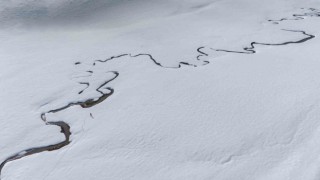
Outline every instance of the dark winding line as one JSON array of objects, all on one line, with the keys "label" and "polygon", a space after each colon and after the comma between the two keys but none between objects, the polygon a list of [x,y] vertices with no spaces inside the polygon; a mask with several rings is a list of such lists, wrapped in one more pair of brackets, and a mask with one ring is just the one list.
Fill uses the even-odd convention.
[{"label": "dark winding line", "polygon": [[[197,60],[201,61],[200,60],[200,58],[204,56],[208,56],[210,55],[206,53],[201,50],[206,47],[200,47],[197,49],[197,52],[200,54],[197,56]],[[208,61],[202,61],[205,63],[204,65],[211,63]]]},{"label": "dark winding line", "polygon": [[[105,63],[114,59],[117,59],[125,56],[134,57],[144,56],[148,56],[149,58],[154,64],[163,68],[175,69],[180,68],[184,65],[188,66],[197,67],[197,65],[191,64],[187,62],[178,62],[178,65],[176,66],[165,66],[163,65],[159,62],[150,54],[146,53],[142,53],[134,55],[133,55],[129,53],[125,53],[117,56],[113,56],[107,59],[103,60],[96,60],[93,62],[93,66],[94,66],[98,63],[96,62]],[[205,47],[199,47],[197,50],[197,52],[201,55],[198,55],[196,59],[201,62],[200,57],[204,56],[208,56],[208,54],[207,54],[202,51],[201,50]],[[209,64],[209,61],[203,61],[204,63],[203,65]]]},{"label": "dark winding line", "polygon": [[88,87],[89,89],[90,83],[86,82],[79,82],[79,84],[84,85],[86,85],[86,87],[82,90],[78,92],[78,94],[82,94]]},{"label": "dark winding line", "polygon": [[296,44],[303,43],[312,39],[316,37],[315,36],[310,34],[308,34],[304,31],[292,30],[283,30],[285,31],[294,32],[298,32],[303,33],[301,34],[308,36],[304,38],[297,41],[291,41],[280,43],[276,43],[274,44],[270,43],[266,43],[252,42],[250,43],[250,47],[246,47],[242,49],[245,51],[236,51],[220,49],[213,49],[211,50],[226,52],[231,53],[248,54],[252,54],[256,53],[255,46],[257,45],[274,46],[281,46],[291,44]]},{"label": "dark winding line", "polygon": [[103,60],[95,60],[93,64],[93,66],[95,66],[97,61],[98,62],[104,63],[111,60],[119,58],[130,55],[128,54],[120,54],[122,55],[114,56],[113,56],[107,59]]},{"label": "dark winding line", "polygon": [[[57,150],[69,144],[70,142],[70,135],[71,135],[70,131],[70,127],[67,123],[60,121],[58,122],[48,122],[45,124],[50,125],[55,125],[60,127],[61,129],[61,133],[63,133],[65,137],[65,140],[59,143],[47,146],[44,146],[27,149],[11,156],[4,161],[0,164],[0,175],[1,175],[1,171],[3,168],[8,162],[23,158],[23,157],[28,156],[34,154],[40,153],[46,151],[52,151]],[[1,177],[0,178],[1,180]]]},{"label": "dark winding line", "polygon": [[[4,161],[0,165],[0,180],[1,178],[1,172],[4,166],[8,163],[12,161],[20,159],[24,157],[39,153],[46,151],[52,151],[60,149],[70,144],[70,137],[71,135],[70,126],[66,123],[62,121],[54,122],[48,122],[46,118],[46,114],[51,113],[56,113],[64,110],[69,108],[69,107],[78,105],[84,108],[89,108],[94,106],[104,101],[114,93],[114,89],[110,87],[105,87],[108,83],[114,80],[119,76],[119,72],[115,71],[111,71],[114,75],[114,77],[108,80],[103,83],[95,90],[102,95],[97,99],[89,99],[84,101],[72,102],[62,107],[55,109],[49,111],[41,114],[41,119],[48,125],[55,125],[61,127],[61,133],[63,133],[65,137],[65,140],[59,143],[51,145],[32,148],[27,149],[13,155],[9,157]],[[250,47],[243,48],[244,51],[234,51],[219,49],[214,49],[212,50],[232,53],[251,54],[256,53],[255,49],[255,45],[278,46],[293,44],[303,43],[310,40],[316,37],[303,31],[291,30],[284,30],[286,31],[295,32],[299,32],[307,36],[307,37],[297,41],[290,41],[282,43],[276,44],[267,43],[251,42]],[[105,60],[95,60],[93,64],[95,66],[97,62],[103,63],[126,56],[135,57],[144,56],[148,56],[151,61],[156,65],[165,68],[181,68],[182,65],[197,67],[197,65],[191,64],[187,62],[179,62],[177,66],[171,67],[163,66],[160,62],[156,61],[151,54],[142,53],[136,55],[126,54],[122,54],[117,56],[113,56]],[[311,12],[316,12],[315,14],[307,13],[301,14],[303,15],[295,14],[292,16],[296,19],[292,20],[296,20],[304,19],[305,16],[315,16],[320,17],[320,13],[317,9],[310,8]],[[199,54],[196,59],[200,61],[201,56],[210,56],[201,50],[205,47],[200,47],[196,50]],[[88,86],[81,91],[77,94],[82,94],[91,84],[88,82],[79,82],[79,84]],[[278,22],[291,19],[283,18],[279,20],[268,20],[270,21],[278,23]],[[109,93],[104,93],[102,90],[103,88],[109,90]],[[210,61],[203,61],[205,66]],[[75,65],[80,65],[82,62],[76,62]],[[85,71],[92,74],[94,71]],[[93,118],[92,114],[89,115]]]},{"label": "dark winding line", "polygon": [[[309,8],[307,9],[311,11],[312,12],[308,12],[301,14],[292,14],[293,18],[284,18],[277,20],[268,20],[269,22],[273,22],[274,24],[278,24],[283,21],[286,21],[291,20],[289,21],[298,20],[302,20],[306,18],[304,17],[320,17],[320,11],[314,8]],[[306,8],[302,8],[300,9],[304,9]]]},{"label": "dark winding line", "polygon": [[[73,102],[68,104],[68,105],[61,107],[60,108],[51,110],[45,113],[42,113],[40,117],[46,124],[47,125],[55,125],[60,127],[61,129],[61,133],[63,133],[65,137],[65,140],[59,143],[51,145],[31,148],[21,151],[9,157],[4,161],[0,164],[0,180],[1,178],[1,174],[2,170],[6,164],[12,161],[20,159],[27,156],[40,153],[46,151],[52,151],[60,149],[69,144],[70,144],[70,134],[71,136],[70,126],[66,123],[62,121],[54,122],[48,122],[46,118],[46,114],[51,113],[56,113],[64,110],[67,109],[72,106],[78,105],[82,107],[83,108],[89,108],[94,106],[100,103],[105,100],[114,93],[114,91],[111,87],[104,88],[109,90],[111,92],[107,93],[103,93],[101,90],[104,86],[118,77],[119,73],[114,71],[110,71],[116,75],[102,84],[95,90],[101,94],[101,96],[97,99],[89,99],[85,101]],[[89,83],[82,83],[82,82],[79,84],[85,84],[89,86]],[[80,94],[85,90],[83,90],[79,92]],[[90,114],[91,116],[92,118],[92,114]]]},{"label": "dark winding line", "polygon": [[[51,151],[60,149],[70,143],[70,137],[71,133],[70,130],[70,126],[66,123],[62,121],[56,122],[47,122],[46,114],[52,113],[56,113],[67,109],[70,107],[79,105],[83,108],[89,108],[94,106],[104,101],[114,93],[114,89],[110,87],[104,87],[109,83],[114,80],[119,76],[119,72],[115,71],[109,71],[115,75],[110,79],[101,84],[96,90],[102,95],[97,99],[88,99],[84,101],[71,102],[65,106],[55,109],[49,111],[41,114],[41,119],[48,125],[55,125],[61,127],[61,133],[63,133],[65,137],[65,141],[55,144],[51,145],[32,148],[24,150],[11,156],[1,163],[0,168],[0,180],[1,178],[1,172],[4,166],[9,162],[28,156],[46,151]],[[135,55],[127,54],[122,54],[117,56],[113,56],[105,60],[95,60],[92,66],[95,66],[97,62],[105,63],[111,60],[120,58],[125,56],[136,57],[143,56],[147,56],[158,66],[165,68],[179,68],[183,65],[186,65],[196,67],[196,65],[193,65],[186,62],[179,62],[177,67],[166,67],[161,64],[154,59],[151,54],[139,54]],[[87,85],[84,89],[78,92],[78,94],[82,94],[84,91],[90,87],[90,82],[78,82],[82,85]],[[201,54],[196,57],[199,61],[201,56],[209,56],[200,50],[205,47],[201,47],[196,50]],[[104,93],[102,90],[103,88],[109,90],[109,93]],[[80,65],[82,62],[76,62],[75,65]],[[92,73],[94,71],[89,70],[85,72]],[[207,61],[203,61],[207,64],[210,63]],[[89,115],[93,118],[92,114]]]}]

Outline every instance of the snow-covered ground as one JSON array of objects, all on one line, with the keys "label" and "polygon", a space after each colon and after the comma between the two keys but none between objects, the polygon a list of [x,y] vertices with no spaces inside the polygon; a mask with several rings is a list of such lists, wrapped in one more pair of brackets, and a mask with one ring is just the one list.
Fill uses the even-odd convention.
[{"label": "snow-covered ground", "polygon": [[[0,154],[0,163],[4,161],[0,180],[54,180],[59,179],[74,180],[78,179],[111,180],[310,180],[320,179],[320,38],[320,2],[315,0],[133,0],[2,0],[0,4]],[[70,143],[66,141],[58,126],[53,125],[63,121],[71,127]],[[35,148],[57,144],[61,142],[67,142],[55,150],[35,153]]]}]

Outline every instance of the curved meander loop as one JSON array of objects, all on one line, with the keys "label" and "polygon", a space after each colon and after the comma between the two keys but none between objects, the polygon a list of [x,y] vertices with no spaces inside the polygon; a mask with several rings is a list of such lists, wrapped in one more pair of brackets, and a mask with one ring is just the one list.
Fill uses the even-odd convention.
[{"label": "curved meander loop", "polygon": [[[70,144],[70,134],[71,136],[70,126],[66,123],[62,121],[54,122],[47,121],[46,115],[52,113],[57,113],[61,111],[65,110],[73,106],[80,106],[83,108],[89,108],[94,106],[104,101],[114,93],[114,89],[110,87],[104,87],[109,83],[114,80],[119,76],[119,72],[115,71],[110,71],[107,73],[113,73],[114,75],[112,78],[107,80],[99,86],[96,90],[100,95],[100,97],[96,99],[89,99],[82,101],[72,102],[62,107],[45,112],[40,115],[40,118],[44,121],[46,125],[55,125],[61,127],[61,133],[63,133],[65,137],[65,140],[59,143],[46,146],[36,147],[24,150],[17,153],[9,157],[1,163],[0,168],[0,180],[1,178],[1,173],[4,166],[8,163],[12,161],[20,159],[24,157],[39,153],[46,151],[52,151],[60,149]],[[143,56],[147,56],[158,66],[165,68],[179,68],[183,65],[186,65],[196,67],[196,65],[193,65],[186,62],[180,62],[177,67],[164,67],[158,62],[149,54],[140,54],[136,55],[126,54],[121,55],[112,57],[103,61],[104,60],[96,60],[93,64],[94,67],[97,62],[105,63],[111,60],[120,58],[125,56],[136,57]],[[90,82],[79,82],[80,85],[85,85],[86,87],[82,90],[77,93],[81,95],[84,91],[90,87]],[[196,50],[201,54],[196,57],[200,61],[200,56],[209,56],[200,50],[205,47],[201,47]],[[109,90],[109,93],[104,93],[101,89],[105,89]],[[82,62],[76,62],[75,65],[80,65]],[[92,74],[94,72],[89,70],[88,73]],[[202,61],[206,64],[210,62],[207,61]],[[93,118],[92,114],[89,115]]]},{"label": "curved meander loop", "polygon": [[297,32],[301,33],[306,36],[305,38],[295,41],[291,41],[280,43],[274,43],[276,44],[269,43],[251,42],[250,45],[250,47],[246,47],[242,49],[245,51],[236,51],[220,49],[214,49],[212,50],[225,52],[232,53],[248,54],[252,54],[256,53],[255,46],[257,45],[274,46],[281,46],[291,44],[296,44],[303,43],[312,39],[316,37],[315,36],[307,33],[303,31],[293,30],[283,30],[286,31],[293,32]]},{"label": "curved meander loop", "polygon": [[[320,17],[320,10],[313,8],[308,8],[306,9],[310,11],[311,12],[307,12],[302,14],[293,14],[292,17],[294,18],[284,18],[277,20],[268,20],[269,22],[273,22],[274,24],[278,24],[283,21],[289,21],[298,20],[302,20],[306,18],[304,17]],[[303,10],[305,10],[305,8],[300,8]]]},{"label": "curved meander loop", "polygon": [[[70,142],[70,137],[71,133],[70,131],[70,127],[67,123],[60,121],[56,122],[48,122],[45,124],[50,125],[55,125],[60,127],[61,129],[61,133],[63,133],[65,137],[65,140],[59,143],[47,146],[37,147],[32,148],[24,150],[11,156],[4,161],[0,164],[0,175],[1,175],[1,171],[5,165],[7,163],[11,161],[12,161],[23,158],[23,157],[28,156],[34,154],[40,153],[46,151],[52,151],[57,150],[69,144]],[[1,180],[1,177],[0,178]]]},{"label": "curved meander loop", "polygon": [[[167,68],[174,69],[181,68],[181,65],[185,65],[195,67],[197,67],[197,65],[191,64],[187,62],[179,62],[177,66],[169,67],[170,66],[165,66],[163,65],[154,58],[151,54],[143,53],[138,54],[134,55],[133,55],[129,53],[125,53],[127,54],[122,54],[117,56],[113,56],[107,59],[103,60],[95,60],[92,65],[94,66],[97,65],[98,62],[103,63],[105,63],[112,60],[127,56],[132,57],[147,56],[154,64],[163,68]],[[195,58],[199,61],[201,61],[201,59],[199,59],[203,56],[209,56],[209,55],[201,50],[204,48],[206,48],[202,46],[202,47],[197,48],[197,52],[200,54]],[[209,61],[202,61],[203,63],[203,65],[205,65],[209,64]]]},{"label": "curved meander loop", "polygon": [[[55,122],[47,121],[46,115],[52,113],[57,113],[61,111],[65,110],[73,106],[80,106],[83,108],[89,108],[94,106],[104,101],[114,93],[114,89],[110,87],[104,87],[109,83],[114,80],[119,76],[119,71],[109,71],[115,75],[112,78],[107,80],[95,89],[100,95],[100,97],[95,99],[89,99],[82,101],[72,102],[62,107],[45,112],[40,115],[40,118],[44,121],[46,125],[52,125],[59,126],[61,130],[65,137],[65,140],[59,143],[54,144],[46,146],[35,147],[24,150],[17,153],[9,157],[0,164],[0,180],[1,178],[1,173],[5,165],[8,163],[22,158],[28,156],[46,151],[52,151],[60,149],[71,143],[70,139],[71,133],[70,126],[66,123],[62,121]],[[301,30],[284,30],[287,31],[296,33],[300,33],[306,36],[306,37],[296,41],[291,41],[280,43],[273,44],[269,43],[251,42],[250,46],[242,49],[244,51],[236,51],[220,49],[209,48],[215,51],[220,51],[228,53],[252,54],[256,53],[256,45],[275,46],[282,46],[292,44],[296,44],[303,43],[312,39],[316,37]],[[181,68],[182,65],[194,67],[198,67],[198,65],[187,63],[189,62],[179,62],[177,66],[172,67],[168,67],[163,65],[159,62],[150,54],[142,53],[135,55],[129,54],[122,54],[117,56],[113,56],[107,59],[103,60],[95,60],[92,66],[94,66],[98,63],[105,63],[112,60],[118,59],[125,56],[128,56],[133,58],[143,56],[147,56],[154,64],[163,68]],[[279,20],[269,20],[270,22],[274,22],[275,24],[279,24],[279,22],[287,20],[301,20],[307,17],[320,17],[320,11],[313,8],[308,8],[312,12],[301,14],[294,14],[292,19],[287,18],[283,18]],[[202,62],[202,65],[206,65],[209,64],[209,61],[202,61],[200,58],[203,56],[210,56],[202,50],[205,47],[200,47],[196,50],[199,54],[196,58],[197,60]],[[79,82],[80,85],[85,85],[86,87],[82,90],[77,93],[81,95],[84,91],[90,87],[90,82]],[[110,91],[108,93],[104,93],[101,89],[106,89]],[[94,73],[93,71],[89,70],[85,73]],[[75,65],[80,65],[82,62],[76,62]],[[93,118],[92,114],[89,115]]]}]

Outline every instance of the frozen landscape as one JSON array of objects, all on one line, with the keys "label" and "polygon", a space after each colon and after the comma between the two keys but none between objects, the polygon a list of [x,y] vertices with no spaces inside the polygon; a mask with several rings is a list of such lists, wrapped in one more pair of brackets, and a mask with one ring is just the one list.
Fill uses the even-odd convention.
[{"label": "frozen landscape", "polygon": [[314,0],[54,0],[1,0],[0,5],[0,128],[0,180],[222,180],[320,180],[320,0]]}]

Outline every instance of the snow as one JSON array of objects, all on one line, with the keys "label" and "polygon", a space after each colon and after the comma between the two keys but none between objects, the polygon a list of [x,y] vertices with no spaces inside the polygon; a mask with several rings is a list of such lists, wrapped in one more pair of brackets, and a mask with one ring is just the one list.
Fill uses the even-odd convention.
[{"label": "snow", "polygon": [[[232,179],[261,180],[311,180],[320,178],[320,129],[319,68],[320,18],[309,16],[302,20],[289,20],[274,24],[268,20],[277,20],[283,18],[293,18],[293,14],[313,13],[308,8],[320,9],[320,3],[314,0],[273,0],[269,1],[239,0],[214,0],[116,1],[112,0],[50,1],[46,0],[34,1],[9,0],[0,2],[0,80],[0,109],[0,162],[12,155],[31,148],[58,143],[64,140],[59,127],[46,125],[39,116],[45,112],[47,122],[64,121],[71,126],[71,143],[59,150],[35,154],[7,163],[1,173],[1,180],[42,179],[153,180],[228,180]],[[301,33],[284,31],[282,29],[303,31],[316,37],[303,43],[278,46],[256,45],[256,54],[246,54],[218,52],[214,49],[241,51],[252,42],[278,44],[290,41],[298,41],[307,37]],[[115,77],[114,71],[120,73],[118,77],[103,86],[100,92],[109,93],[111,87],[115,92],[104,101],[90,108],[85,108],[75,105],[57,113],[46,113],[70,104],[98,98],[102,95],[96,88]],[[186,62],[194,66],[184,65],[179,62]],[[161,65],[156,65],[150,56]],[[91,84],[87,89],[85,83]]]}]

